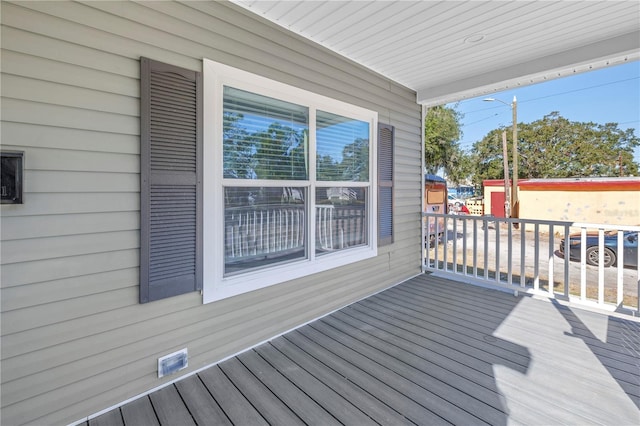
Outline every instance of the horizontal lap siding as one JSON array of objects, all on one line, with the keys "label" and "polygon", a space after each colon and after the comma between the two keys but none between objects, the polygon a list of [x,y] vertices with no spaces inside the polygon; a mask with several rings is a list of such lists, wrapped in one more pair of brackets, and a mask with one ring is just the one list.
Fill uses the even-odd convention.
[{"label": "horizontal lap siding", "polygon": [[[72,422],[164,383],[156,377],[157,357],[188,346],[190,371],[211,363],[419,272],[420,150],[420,116],[414,93],[231,5],[215,2],[168,3],[10,3],[2,2],[2,148],[25,151],[25,205],[2,207],[2,424]],[[143,305],[138,304],[139,200],[139,58],[143,56],[199,71],[204,57],[379,112],[379,121],[396,126],[394,244],[380,248],[380,257],[204,306],[197,292]]]}]

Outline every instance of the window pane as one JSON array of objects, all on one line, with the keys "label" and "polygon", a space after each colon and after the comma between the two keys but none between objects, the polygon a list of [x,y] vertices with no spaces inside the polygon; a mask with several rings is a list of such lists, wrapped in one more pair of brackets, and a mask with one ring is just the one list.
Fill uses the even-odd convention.
[{"label": "window pane", "polygon": [[321,111],[317,111],[317,129],[316,133],[317,141],[317,151],[316,156],[317,166],[317,179],[323,181],[356,181],[363,182],[369,180],[369,123]]},{"label": "window pane", "polygon": [[305,204],[305,187],[226,187],[224,191],[225,195],[225,275],[262,267],[276,263],[305,258],[306,223]]},{"label": "window pane", "polygon": [[322,254],[355,246],[367,244],[368,226],[367,217],[367,204],[366,200],[367,192],[365,188],[344,187],[316,188],[316,254]]},{"label": "window pane", "polygon": [[223,157],[225,178],[251,179],[308,180],[308,108],[291,103],[225,86],[224,88],[223,125]]}]

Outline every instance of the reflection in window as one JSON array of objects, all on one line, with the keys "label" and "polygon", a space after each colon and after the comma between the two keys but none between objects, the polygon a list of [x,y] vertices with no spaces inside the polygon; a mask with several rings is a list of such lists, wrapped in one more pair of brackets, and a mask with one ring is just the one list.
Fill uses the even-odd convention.
[{"label": "reflection in window", "polygon": [[316,189],[316,253],[321,254],[367,244],[367,193],[366,188],[358,187],[329,187]]},{"label": "reflection in window", "polygon": [[316,121],[317,125],[316,142],[317,179],[323,181],[345,181],[364,182],[369,180],[369,123],[321,111],[318,111]]},{"label": "reflection in window", "polygon": [[225,215],[224,219],[225,239],[225,275],[288,260],[305,258],[306,221],[305,206],[305,187],[226,187],[224,191],[225,197]]},{"label": "reflection in window", "polygon": [[225,178],[248,179],[303,180],[308,178],[308,162],[306,153],[308,149],[308,108],[303,106],[225,86],[224,91],[223,120],[223,165]]}]

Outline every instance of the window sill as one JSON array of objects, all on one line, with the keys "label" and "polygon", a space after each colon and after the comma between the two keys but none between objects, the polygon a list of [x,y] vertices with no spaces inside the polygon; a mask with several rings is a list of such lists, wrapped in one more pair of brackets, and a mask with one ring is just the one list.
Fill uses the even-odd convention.
[{"label": "window sill", "polygon": [[317,257],[313,261],[307,260],[276,266],[258,271],[245,273],[223,278],[211,283],[204,282],[203,303],[205,304],[221,300],[241,294],[256,290],[332,269],[377,256],[377,247],[364,246],[347,250],[343,250]]}]

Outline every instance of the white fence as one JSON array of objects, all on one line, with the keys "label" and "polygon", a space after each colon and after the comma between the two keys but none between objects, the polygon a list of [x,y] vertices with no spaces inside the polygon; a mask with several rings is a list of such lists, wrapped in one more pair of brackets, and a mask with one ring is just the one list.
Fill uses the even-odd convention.
[{"label": "white fence", "polygon": [[[638,296],[640,289],[640,254],[637,247],[639,226],[622,226],[522,219],[510,219],[481,216],[465,216],[425,213],[423,217],[423,239],[425,243],[423,251],[423,270],[441,274],[450,278],[478,284],[488,284],[515,291],[521,291],[627,313],[637,316],[639,311]],[[614,265],[604,266],[615,258]]]}]

